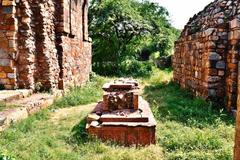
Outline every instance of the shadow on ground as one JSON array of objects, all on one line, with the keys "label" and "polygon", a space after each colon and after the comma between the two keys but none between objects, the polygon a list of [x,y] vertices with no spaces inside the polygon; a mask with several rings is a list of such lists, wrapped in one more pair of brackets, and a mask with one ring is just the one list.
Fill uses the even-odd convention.
[{"label": "shadow on ground", "polygon": [[84,118],[77,124],[72,128],[70,137],[69,138],[68,142],[71,144],[76,144],[80,145],[90,141],[91,140],[86,131],[86,117]]},{"label": "shadow on ground", "polygon": [[215,107],[210,103],[205,101],[202,99],[197,97],[195,98],[189,91],[181,89],[180,87],[172,82],[168,82],[170,83],[166,83],[152,84],[144,88],[144,93],[143,95],[150,104],[157,120],[164,121],[170,120],[171,121],[176,121],[184,124],[190,126],[198,127],[200,128],[205,127],[209,125],[218,125],[219,122],[229,124],[234,124],[234,118],[222,109],[218,109],[224,106]]}]

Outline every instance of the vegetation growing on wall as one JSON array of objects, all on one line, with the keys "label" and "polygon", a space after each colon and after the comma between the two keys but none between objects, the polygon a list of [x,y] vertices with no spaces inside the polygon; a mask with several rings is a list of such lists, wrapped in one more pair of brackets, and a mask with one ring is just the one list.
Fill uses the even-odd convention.
[{"label": "vegetation growing on wall", "polygon": [[93,70],[98,73],[104,75],[129,75],[134,73],[133,77],[138,75],[142,76],[151,73],[151,64],[141,61],[147,61],[152,53],[158,52],[160,56],[170,55],[172,53],[173,43],[176,39],[178,37],[179,31],[172,27],[168,18],[168,11],[164,8],[155,3],[152,3],[146,0],[141,2],[134,0],[123,0],[119,1],[113,0],[93,0],[91,2],[89,20],[90,18],[90,35],[93,40]]}]

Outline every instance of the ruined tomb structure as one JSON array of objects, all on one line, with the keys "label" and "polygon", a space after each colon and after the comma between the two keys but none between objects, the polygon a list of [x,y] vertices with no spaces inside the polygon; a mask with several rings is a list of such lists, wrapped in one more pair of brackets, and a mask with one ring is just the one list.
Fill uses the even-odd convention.
[{"label": "ruined tomb structure", "polygon": [[240,27],[239,18],[240,18],[239,1],[235,0],[217,0],[210,4],[202,11],[196,15],[188,22],[175,46],[175,53],[173,59],[174,77],[174,81],[180,84],[182,87],[187,88],[194,92],[197,96],[201,96],[205,98],[215,98],[219,101],[226,101],[226,105],[228,110],[236,109],[237,103],[237,88],[239,52]]},{"label": "ruined tomb structure", "polygon": [[91,70],[91,43],[88,36],[87,13],[88,15],[88,0],[0,0],[0,82],[1,88],[8,89],[22,88],[27,89],[33,89],[39,85],[46,89],[63,89],[71,85],[79,85],[87,81]]},{"label": "ruined tomb structure", "polygon": [[88,133],[97,137],[105,141],[107,140],[111,140],[116,142],[127,146],[132,145],[139,145],[141,146],[153,144],[155,143],[155,132],[156,122],[154,118],[148,103],[144,100],[138,94],[138,84],[136,81],[128,79],[120,79],[106,84],[102,87],[105,93],[103,97],[103,101],[99,102],[92,113],[88,115],[86,128]]},{"label": "ruined tomb structure", "polygon": [[[185,27],[175,45],[175,53],[173,59],[174,77],[174,81],[180,84],[184,88],[191,90],[195,95],[200,96],[206,99],[216,100],[218,102],[225,104],[227,110],[230,111],[239,109],[240,102],[239,98],[240,88],[239,84],[240,76],[240,30],[240,0],[216,0],[209,4],[204,10],[200,12],[192,18],[190,20]],[[240,160],[240,116],[238,113],[235,153],[235,159]]]}]

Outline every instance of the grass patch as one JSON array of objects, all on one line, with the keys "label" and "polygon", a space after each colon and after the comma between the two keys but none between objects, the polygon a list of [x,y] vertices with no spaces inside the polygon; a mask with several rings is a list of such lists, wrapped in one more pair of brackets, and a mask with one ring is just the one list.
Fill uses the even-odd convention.
[{"label": "grass patch", "polygon": [[[206,102],[200,98],[193,97],[190,92],[182,89],[177,85],[173,84],[171,81],[171,70],[166,70],[164,71],[156,72],[148,82],[144,90],[144,97],[149,101],[155,116],[158,122],[157,135],[159,144],[163,149],[166,159],[204,159],[228,160],[232,159],[234,136],[234,126],[235,126],[233,117],[229,116],[224,110],[214,108],[211,104]],[[162,75],[166,75],[165,78],[158,77]]]},{"label": "grass patch", "polygon": [[98,76],[94,76],[90,79],[92,80],[85,85],[80,87],[76,87],[70,88],[70,89],[66,94],[65,96],[55,101],[53,105],[56,108],[61,108],[75,106],[98,102],[101,98],[103,94],[102,88],[103,84],[107,81],[107,78],[102,77]]},{"label": "grass patch", "polygon": [[77,111],[62,117],[56,121],[51,118],[52,113],[48,110],[43,111],[18,124],[12,126],[0,135],[0,146],[1,150],[7,150],[9,155],[14,155],[15,159],[28,160],[30,159],[35,160],[40,160],[44,159],[49,160],[56,159],[63,160],[67,159],[68,160],[118,160],[120,159],[125,160],[130,159],[149,160],[154,159],[158,160],[162,159],[162,151],[160,147],[156,146],[152,146],[144,148],[126,148],[110,143],[102,143],[96,139],[87,136],[85,132],[85,118],[92,108],[84,108],[83,110]]},{"label": "grass patch", "polygon": [[[222,110],[215,109],[208,103],[199,98],[193,97],[190,93],[171,82],[172,75],[172,71],[170,69],[162,71],[156,69],[150,79],[141,79],[141,82],[146,85],[143,94],[144,98],[148,100],[151,106],[158,123],[157,128],[157,145],[144,148],[136,148],[132,147],[128,148],[123,147],[110,143],[102,143],[96,139],[89,137],[85,131],[85,116],[93,109],[88,106],[68,107],[95,102],[102,98],[102,85],[108,78],[97,77],[85,86],[73,89],[64,97],[55,102],[54,106],[54,110],[50,109],[42,111],[19,123],[13,125],[8,129],[0,134],[0,151],[9,155],[13,155],[17,159],[26,160],[31,159],[36,160],[47,159],[90,160],[159,160],[163,159],[172,160],[228,160],[232,159],[234,136],[234,119]],[[55,117],[60,111],[65,114]]]}]

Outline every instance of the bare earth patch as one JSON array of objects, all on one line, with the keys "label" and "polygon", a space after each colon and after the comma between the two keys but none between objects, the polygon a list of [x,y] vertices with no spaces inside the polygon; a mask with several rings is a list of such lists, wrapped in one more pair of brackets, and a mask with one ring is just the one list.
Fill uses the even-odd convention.
[{"label": "bare earth patch", "polygon": [[74,117],[81,114],[83,112],[91,112],[97,104],[98,103],[92,103],[92,104],[77,106],[78,107],[64,108],[55,110],[52,114],[50,120],[55,123],[55,124],[60,122],[62,120],[68,118],[72,116]]}]

